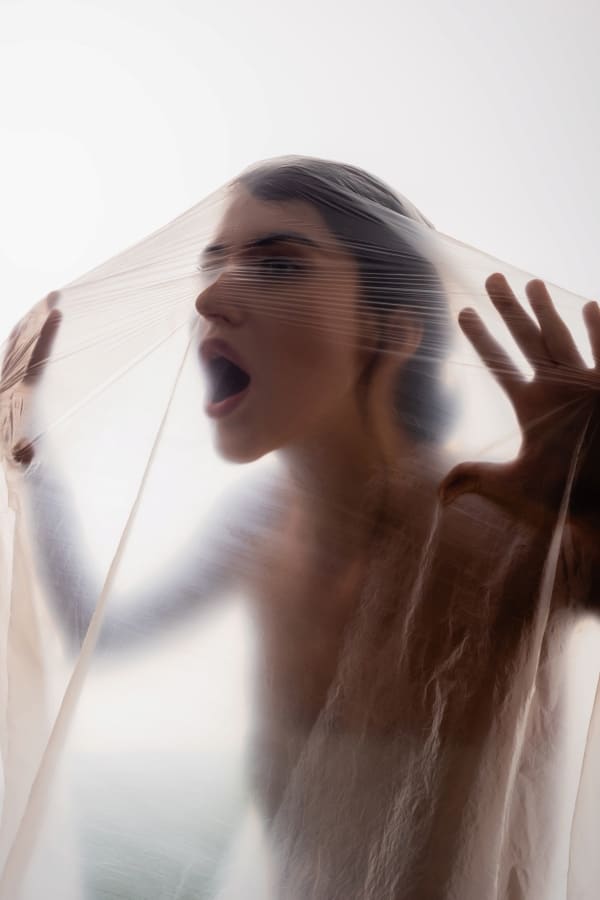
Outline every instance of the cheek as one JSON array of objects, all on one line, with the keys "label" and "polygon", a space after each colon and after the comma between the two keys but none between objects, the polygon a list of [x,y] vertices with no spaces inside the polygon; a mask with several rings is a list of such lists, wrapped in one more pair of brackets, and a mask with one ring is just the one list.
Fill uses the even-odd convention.
[{"label": "cheek", "polygon": [[289,403],[297,413],[301,404],[307,403],[313,408],[321,408],[345,397],[354,387],[358,379],[359,367],[356,342],[347,325],[334,330],[330,322],[313,321],[310,325],[300,322],[272,329],[264,357],[274,390],[273,399],[276,403]]}]

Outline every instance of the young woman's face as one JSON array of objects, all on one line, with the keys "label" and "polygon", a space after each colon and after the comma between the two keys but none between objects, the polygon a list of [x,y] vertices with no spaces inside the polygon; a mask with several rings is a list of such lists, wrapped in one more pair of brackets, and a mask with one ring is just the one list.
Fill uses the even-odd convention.
[{"label": "young woman's face", "polygon": [[202,318],[201,359],[207,375],[206,413],[215,421],[218,452],[232,461],[248,462],[276,449],[315,440],[358,422],[357,384],[366,356],[359,325],[359,279],[355,260],[338,243],[315,208],[303,201],[264,202],[242,187],[237,187],[212,243],[204,250],[201,263],[206,283],[195,304]]}]

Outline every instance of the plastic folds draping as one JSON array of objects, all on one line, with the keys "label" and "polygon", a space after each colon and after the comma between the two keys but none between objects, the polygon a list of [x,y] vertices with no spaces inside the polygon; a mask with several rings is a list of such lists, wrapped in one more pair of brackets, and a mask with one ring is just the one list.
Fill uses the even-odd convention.
[{"label": "plastic folds draping", "polygon": [[4,343],[0,406],[0,897],[4,900],[116,898],[282,900],[545,900],[600,897],[600,737],[598,593],[600,480],[595,474],[600,313],[597,306],[439,233],[412,205],[360,169],[292,156],[259,164],[152,236],[34,306]]}]

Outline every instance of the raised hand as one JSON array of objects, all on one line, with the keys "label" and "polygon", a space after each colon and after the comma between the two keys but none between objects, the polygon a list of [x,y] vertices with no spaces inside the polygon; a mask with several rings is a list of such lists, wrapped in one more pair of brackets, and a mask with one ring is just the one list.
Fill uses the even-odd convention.
[{"label": "raised hand", "polygon": [[575,522],[600,523],[600,309],[596,301],[585,304],[583,315],[594,359],[593,369],[586,365],[568,329],[558,313],[544,283],[536,279],[527,284],[526,293],[537,323],[529,316],[516,298],[504,276],[495,273],[486,281],[486,289],[492,302],[535,372],[533,380],[526,379],[473,309],[462,310],[459,319],[461,328],[512,404],[521,430],[522,443],[517,458],[506,464],[462,463],[451,471],[440,486],[440,497],[445,505],[464,493],[478,493],[534,525],[548,524],[556,518],[573,462],[576,467],[568,514]]},{"label": "raised hand", "polygon": [[[0,381],[0,399],[6,404],[3,418],[3,430],[5,439],[14,439],[17,426],[31,407],[33,402],[33,392],[45,369],[62,316],[57,307],[59,296],[58,292],[52,292],[30,313],[19,322],[10,335],[3,362]],[[27,464],[33,459],[34,452],[32,442],[24,436],[14,441],[11,451],[13,459],[17,462]]]}]

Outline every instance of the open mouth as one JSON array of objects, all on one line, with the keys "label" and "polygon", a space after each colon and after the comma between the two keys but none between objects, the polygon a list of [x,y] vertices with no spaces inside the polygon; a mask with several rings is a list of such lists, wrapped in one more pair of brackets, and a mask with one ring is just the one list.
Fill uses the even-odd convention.
[{"label": "open mouth", "polygon": [[248,373],[225,356],[216,356],[207,361],[206,366],[209,383],[209,404],[219,404],[244,392],[250,384],[251,379]]}]

